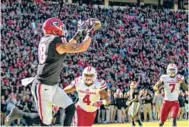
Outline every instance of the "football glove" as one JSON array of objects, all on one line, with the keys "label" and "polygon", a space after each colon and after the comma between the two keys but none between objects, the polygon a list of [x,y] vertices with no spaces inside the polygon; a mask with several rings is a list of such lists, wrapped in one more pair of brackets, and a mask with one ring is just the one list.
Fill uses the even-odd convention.
[{"label": "football glove", "polygon": [[102,100],[98,100],[100,101],[96,101],[94,104],[93,102],[93,106],[95,106],[99,108],[103,103],[103,101]]}]

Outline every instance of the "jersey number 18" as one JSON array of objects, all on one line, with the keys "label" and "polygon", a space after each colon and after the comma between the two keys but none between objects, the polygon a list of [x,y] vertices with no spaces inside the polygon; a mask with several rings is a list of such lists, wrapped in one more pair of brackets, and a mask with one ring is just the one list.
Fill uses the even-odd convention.
[{"label": "jersey number 18", "polygon": [[47,57],[45,53],[46,53],[46,45],[44,44],[39,44],[38,52],[39,58],[39,63],[42,64],[45,62],[46,58]]}]

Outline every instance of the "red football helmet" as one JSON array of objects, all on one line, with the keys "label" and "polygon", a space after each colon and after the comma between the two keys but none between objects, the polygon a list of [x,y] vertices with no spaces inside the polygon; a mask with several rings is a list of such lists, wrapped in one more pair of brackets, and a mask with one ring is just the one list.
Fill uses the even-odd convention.
[{"label": "red football helmet", "polygon": [[54,18],[50,18],[45,21],[42,28],[44,34],[48,34],[61,35],[59,36],[65,35],[64,25],[62,21],[60,19],[53,17]]}]

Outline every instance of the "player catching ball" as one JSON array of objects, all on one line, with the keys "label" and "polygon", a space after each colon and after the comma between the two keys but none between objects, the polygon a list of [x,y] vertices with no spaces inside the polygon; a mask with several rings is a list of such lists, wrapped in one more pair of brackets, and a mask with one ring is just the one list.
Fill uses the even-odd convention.
[{"label": "player catching ball", "polygon": [[[62,69],[63,63],[67,54],[72,53],[79,53],[87,51],[91,43],[92,37],[95,31],[99,29],[101,25],[100,21],[96,19],[90,19],[86,21],[82,21],[78,23],[78,30],[73,38],[67,42],[66,38],[66,34],[65,25],[59,18],[54,17],[46,20],[43,25],[42,28],[44,35],[41,39],[39,43],[38,50],[38,58],[39,62],[38,64],[36,76],[31,80],[32,84],[31,90],[35,100],[38,111],[38,113],[26,113],[21,111],[17,108],[13,108],[10,113],[7,117],[7,121],[10,121],[12,119],[17,119],[19,118],[24,119],[32,124],[35,122],[37,124],[41,123],[41,125],[51,125],[52,123],[53,115],[52,110],[54,105],[61,107],[65,109],[65,113],[64,126],[70,126],[75,112],[75,105],[65,92],[59,86],[59,80]],[[84,39],[81,43],[77,43],[83,35],[84,32],[86,34]],[[26,85],[30,83],[29,81]]]}]

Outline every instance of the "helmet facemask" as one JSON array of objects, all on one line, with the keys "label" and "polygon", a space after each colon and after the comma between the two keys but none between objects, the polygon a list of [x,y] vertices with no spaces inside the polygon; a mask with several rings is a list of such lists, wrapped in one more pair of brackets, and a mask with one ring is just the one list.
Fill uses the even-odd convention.
[{"label": "helmet facemask", "polygon": [[167,68],[167,73],[170,77],[174,77],[177,73],[177,66],[174,64],[169,64]]},{"label": "helmet facemask", "polygon": [[176,69],[169,69],[168,74],[170,77],[174,77],[176,74]]},{"label": "helmet facemask", "polygon": [[54,26],[61,31],[61,36],[65,36],[66,38],[66,28],[64,24],[59,26],[57,25]]},{"label": "helmet facemask", "polygon": [[92,84],[93,84],[93,80],[94,74],[84,74],[85,79],[84,80],[85,84],[89,85]]},{"label": "helmet facemask", "polygon": [[83,72],[82,77],[86,85],[89,86],[93,84],[96,80],[97,78],[97,74],[95,68],[91,67],[86,67]]}]

